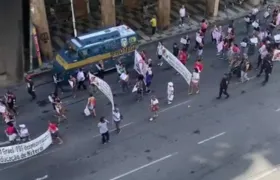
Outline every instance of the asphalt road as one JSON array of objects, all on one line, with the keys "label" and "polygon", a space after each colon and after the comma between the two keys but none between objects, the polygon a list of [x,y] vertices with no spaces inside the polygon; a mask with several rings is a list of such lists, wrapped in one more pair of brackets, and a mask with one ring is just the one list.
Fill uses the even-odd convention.
[{"label": "asphalt road", "polygon": [[[61,133],[65,141],[63,145],[51,147],[41,154],[32,158],[15,163],[0,165],[0,175],[2,179],[21,180],[32,180],[47,175],[49,180],[136,180],[140,179],[163,180],[183,180],[187,179],[194,180],[249,180],[275,180],[279,179],[278,165],[280,161],[279,153],[280,147],[279,140],[280,127],[279,122],[280,104],[278,98],[280,92],[279,65],[275,65],[270,81],[265,87],[261,86],[262,79],[255,78],[244,84],[239,83],[236,79],[232,81],[229,90],[231,97],[226,100],[216,100],[219,82],[227,67],[227,63],[216,58],[216,49],[209,43],[204,51],[204,59],[205,69],[201,76],[201,91],[199,95],[187,96],[187,83],[168,66],[154,68],[155,77],[152,87],[161,104],[160,116],[155,122],[149,122],[149,95],[141,103],[136,103],[133,94],[121,94],[120,89],[116,81],[117,77],[113,74],[106,76],[106,80],[111,86],[116,95],[115,100],[124,114],[123,131],[118,135],[111,134],[111,143],[101,146],[98,130],[96,126],[98,119],[85,118],[82,113],[86,102],[86,93],[81,92],[76,100],[65,95],[64,101],[67,105],[69,121],[61,126]],[[35,136],[46,129],[48,119],[52,118],[51,105],[46,103],[47,94],[52,90],[52,84],[47,84],[37,87],[37,93],[41,95],[36,103],[29,103],[22,86],[18,88],[19,103],[21,103],[19,121],[26,123]],[[110,119],[110,105],[105,97],[100,93],[97,97],[97,117],[104,115]],[[175,102],[171,105],[166,105],[166,85],[171,79],[175,85]],[[150,56],[156,60],[156,44],[151,44],[144,47]],[[163,42],[170,49],[174,41],[178,42],[181,37],[173,37]],[[236,23],[238,33],[237,42],[245,36],[239,31],[244,27],[244,23]],[[194,60],[193,57],[188,63],[188,67],[192,68]],[[254,77],[257,72],[251,72],[249,76]],[[251,57],[252,62],[256,62],[256,57]]]}]

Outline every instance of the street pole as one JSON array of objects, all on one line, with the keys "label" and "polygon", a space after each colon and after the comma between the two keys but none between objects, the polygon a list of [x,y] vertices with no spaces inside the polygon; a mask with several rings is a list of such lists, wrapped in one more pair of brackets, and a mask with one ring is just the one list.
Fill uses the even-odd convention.
[{"label": "street pole", "polygon": [[85,0],[87,5],[87,12],[89,16],[91,12],[90,11],[90,4],[89,0]]},{"label": "street pole", "polygon": [[71,4],[71,9],[72,17],[73,27],[74,35],[76,38],[77,34],[76,25],[75,14],[74,9],[73,0],[70,0]]}]

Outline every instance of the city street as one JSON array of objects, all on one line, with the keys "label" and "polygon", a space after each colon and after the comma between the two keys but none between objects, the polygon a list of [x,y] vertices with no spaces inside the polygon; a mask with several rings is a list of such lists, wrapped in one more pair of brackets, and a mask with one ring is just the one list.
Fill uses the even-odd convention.
[{"label": "city street", "polygon": [[[62,98],[68,109],[67,115],[69,120],[60,126],[61,135],[64,141],[63,145],[54,145],[41,154],[25,160],[0,166],[0,177],[8,180],[39,180],[44,177],[48,180],[140,180],[235,180],[278,180],[280,176],[280,136],[280,103],[279,99],[280,87],[280,65],[275,63],[271,78],[265,87],[260,84],[265,77],[254,78],[257,72],[253,71],[248,76],[253,78],[248,82],[243,84],[237,79],[233,78],[228,91],[231,96],[227,99],[216,100],[219,88],[219,83],[223,75],[227,70],[228,62],[216,58],[216,46],[208,42],[204,50],[204,70],[201,75],[200,94],[189,96],[187,92],[188,85],[180,75],[167,65],[153,68],[154,78],[151,88],[161,103],[159,117],[153,122],[148,121],[150,114],[149,108],[150,98],[148,94],[140,103],[135,101],[133,94],[122,94],[118,84],[116,73],[110,73],[104,78],[110,84],[115,95],[115,100],[124,116],[122,132],[118,135],[111,133],[111,142],[105,145],[101,145],[97,124],[99,117],[104,116],[111,121],[111,107],[108,100],[100,93],[96,94],[97,102],[97,118],[84,117],[83,112],[88,94],[84,92],[79,92],[78,97],[74,99],[66,92]],[[36,83],[40,85],[36,88],[36,92],[39,96],[37,102],[30,103],[23,86],[16,90],[20,107],[20,114],[17,121],[26,124],[34,137],[38,136],[47,130],[47,120],[54,119],[51,105],[48,103],[47,96],[53,89],[52,83],[41,83],[52,78],[45,77]],[[174,82],[175,92],[175,99],[172,105],[167,105],[166,98],[166,88],[169,81]],[[242,19],[235,23],[238,44],[244,37],[244,23]],[[143,47],[147,53],[148,57],[152,57],[156,65],[156,42]],[[171,50],[174,42],[179,43],[181,36],[175,36],[163,41],[164,45]],[[186,67],[191,71],[195,59],[193,54]],[[257,55],[249,59],[255,65],[257,61]],[[210,41],[209,33],[206,39]],[[191,36],[194,40],[194,32]],[[110,128],[114,130],[113,124]]]}]

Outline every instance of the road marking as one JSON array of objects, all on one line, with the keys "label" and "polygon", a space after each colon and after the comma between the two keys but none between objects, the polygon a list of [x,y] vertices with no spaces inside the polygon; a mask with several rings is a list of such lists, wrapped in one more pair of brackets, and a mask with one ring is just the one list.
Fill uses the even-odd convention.
[{"label": "road marking", "polygon": [[223,133],[218,134],[209,138],[202,141],[198,142],[198,144],[202,144],[206,142],[216,138],[225,134],[227,132],[223,132]]},{"label": "road marking", "polygon": [[141,166],[137,168],[127,172],[128,173],[125,173],[110,179],[111,180],[117,180],[133,173],[148,167],[152,165],[160,162],[172,157],[173,156],[178,154],[178,152],[175,153],[171,154],[170,154],[161,158],[151,162],[147,164]]},{"label": "road marking", "polygon": [[48,175],[47,175],[34,179],[37,180],[44,180],[48,178]]},{"label": "road marking", "polygon": [[160,113],[170,110],[177,107],[188,103],[192,101],[191,100],[187,100],[187,101],[182,102],[178,104],[171,106],[167,108],[163,109],[160,111],[158,112]]},{"label": "road marking", "polygon": [[266,172],[265,172],[262,174],[258,176],[251,180],[260,180],[274,173],[279,170],[279,166],[278,168],[275,168]]},{"label": "road marking", "polygon": [[279,112],[280,110],[280,108],[279,108],[274,111]]},{"label": "road marking", "polygon": [[[135,122],[132,122],[125,124],[119,127],[122,128],[127,127],[128,126],[134,123]],[[93,138],[96,138],[101,136],[101,134],[96,134],[98,135],[94,135]],[[116,129],[111,130],[109,131],[110,133],[116,131]]]}]

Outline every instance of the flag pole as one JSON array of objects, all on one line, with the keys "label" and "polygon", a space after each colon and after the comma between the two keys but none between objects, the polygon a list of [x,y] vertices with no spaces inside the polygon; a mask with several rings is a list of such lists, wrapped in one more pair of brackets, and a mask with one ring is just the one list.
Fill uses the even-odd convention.
[{"label": "flag pole", "polygon": [[73,1],[74,0],[70,0],[71,4],[71,8],[72,18],[73,26],[74,36],[76,37],[77,36],[76,23],[75,15]]}]

